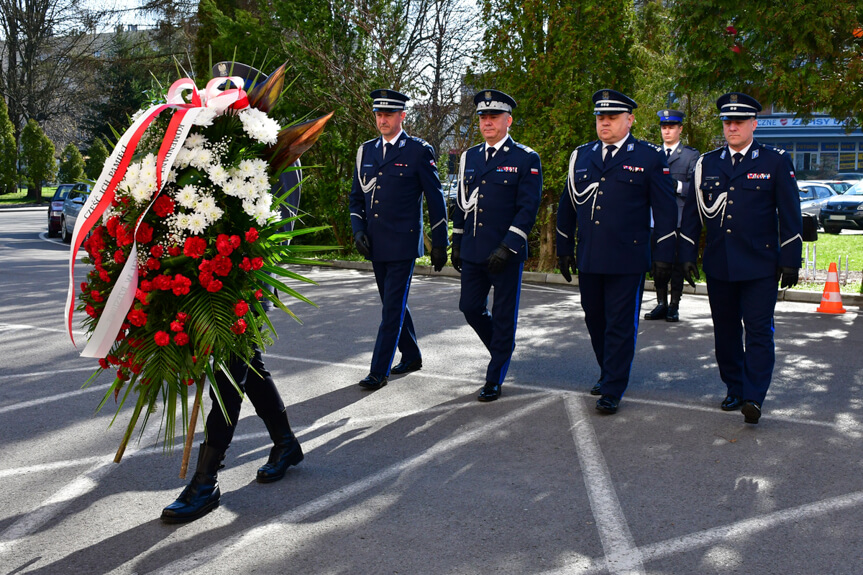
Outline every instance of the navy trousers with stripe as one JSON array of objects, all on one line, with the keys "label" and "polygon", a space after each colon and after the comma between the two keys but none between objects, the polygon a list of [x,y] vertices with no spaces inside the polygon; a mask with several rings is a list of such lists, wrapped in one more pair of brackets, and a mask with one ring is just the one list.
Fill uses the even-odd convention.
[{"label": "navy trousers with stripe", "polygon": [[578,278],[581,297],[581,305],[584,311],[586,324],[596,358],[600,368],[601,393],[618,398],[622,397],[627,387],[635,351],[641,301],[644,279],[644,274],[593,274],[580,272]]},{"label": "navy trousers with stripe", "polygon": [[373,262],[373,269],[382,304],[382,315],[371,363],[370,373],[377,376],[389,376],[396,349],[400,351],[405,361],[412,361],[421,357],[410,311],[407,302],[415,260],[404,260],[387,262]]},{"label": "navy trousers with stripe", "polygon": [[[492,356],[486,372],[486,382],[502,384],[507,372],[515,346],[515,337],[523,266],[523,262],[509,262],[503,272],[496,274],[489,274],[486,263],[475,263],[462,261],[461,284],[459,308]],[[488,296],[492,287],[494,288],[492,312],[488,311]]]}]

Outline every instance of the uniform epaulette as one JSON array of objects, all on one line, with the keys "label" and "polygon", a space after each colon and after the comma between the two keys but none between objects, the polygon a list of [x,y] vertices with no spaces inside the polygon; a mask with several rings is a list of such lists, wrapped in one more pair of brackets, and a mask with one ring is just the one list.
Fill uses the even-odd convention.
[{"label": "uniform epaulette", "polygon": [[482,146],[486,144],[484,142],[475,145],[468,148],[468,150],[475,149],[475,148],[478,149],[482,147]]},{"label": "uniform epaulette", "polygon": [[431,145],[427,142],[421,138],[416,136],[409,136],[409,138],[414,140],[421,144],[421,145],[431,147]]},{"label": "uniform epaulette", "polygon": [[697,149],[689,145],[684,145],[684,149],[686,149],[700,153]]},{"label": "uniform epaulette", "polygon": [[597,141],[592,141],[585,143],[577,147],[576,149],[580,149],[585,147],[594,145]]},{"label": "uniform epaulette", "polygon": [[373,138],[362,143],[362,146],[365,146],[366,144],[370,144],[380,139],[380,136]]},{"label": "uniform epaulette", "polygon": [[786,150],[769,144],[761,144],[764,149],[772,151],[777,153],[780,155],[786,154]]},{"label": "uniform epaulette", "polygon": [[702,154],[702,158],[712,154],[721,152],[721,151],[725,149],[725,146],[721,146],[719,147],[709,151]]},{"label": "uniform epaulette", "polygon": [[522,149],[523,150],[530,154],[531,153],[535,153],[535,151],[531,148],[525,145],[518,142],[515,142],[515,146]]},{"label": "uniform epaulette", "polygon": [[659,152],[662,152],[662,147],[659,146],[651,142],[645,140],[635,139],[636,143],[645,145]]}]

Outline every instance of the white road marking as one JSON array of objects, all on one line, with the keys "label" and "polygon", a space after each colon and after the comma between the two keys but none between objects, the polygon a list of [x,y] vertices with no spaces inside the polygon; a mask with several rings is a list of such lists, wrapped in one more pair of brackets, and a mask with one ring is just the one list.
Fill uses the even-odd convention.
[{"label": "white road marking", "polygon": [[49,402],[54,402],[64,400],[73,397],[98,391],[108,390],[112,384],[101,384],[103,385],[94,386],[74,391],[41,398],[0,407],[0,415],[17,410],[41,406]]},{"label": "white road marking", "polygon": [[380,471],[302,505],[269,521],[261,523],[244,532],[221,540],[216,544],[196,550],[183,558],[168,564],[152,573],[166,575],[173,575],[203,568],[209,564],[218,561],[220,557],[237,553],[269,534],[283,529],[283,525],[304,521],[323,511],[350,499],[366,491],[393,479],[407,471],[428,464],[451,451],[478,439],[497,429],[504,428],[513,421],[548,405],[559,398],[559,395],[552,395],[515,410],[488,423],[465,432],[459,433],[430,447],[423,452],[394,464]]},{"label": "white road marking", "polygon": [[25,379],[29,378],[50,376],[63,373],[71,373],[88,371],[93,373],[96,369],[95,365],[87,367],[64,369],[59,369],[50,371],[21,373],[4,375],[0,375],[0,381],[8,379]]},{"label": "white road marking", "polygon": [[564,400],[571,427],[570,428],[577,452],[590,504],[605,555],[607,569],[614,574],[640,575],[645,573],[641,554],[634,540],[619,501],[608,469],[592,425],[589,421],[583,398],[568,394]]}]

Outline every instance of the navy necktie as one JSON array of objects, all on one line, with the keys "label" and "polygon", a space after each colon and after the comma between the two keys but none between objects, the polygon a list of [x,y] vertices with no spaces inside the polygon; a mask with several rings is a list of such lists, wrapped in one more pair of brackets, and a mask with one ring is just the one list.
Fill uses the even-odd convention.
[{"label": "navy necktie", "polygon": [[488,147],[486,150],[486,162],[493,158],[497,150],[493,147]]},{"label": "navy necktie", "polygon": [[733,155],[733,160],[732,165],[736,167],[738,165],[739,165],[743,158],[743,154],[738,152]]},{"label": "navy necktie", "polygon": [[393,145],[390,143],[386,143],[384,146],[383,154],[384,158],[390,150],[391,150]]},{"label": "navy necktie", "polygon": [[617,149],[616,145],[610,145],[605,148],[605,155],[603,159],[603,165],[606,165],[613,155],[613,152]]}]

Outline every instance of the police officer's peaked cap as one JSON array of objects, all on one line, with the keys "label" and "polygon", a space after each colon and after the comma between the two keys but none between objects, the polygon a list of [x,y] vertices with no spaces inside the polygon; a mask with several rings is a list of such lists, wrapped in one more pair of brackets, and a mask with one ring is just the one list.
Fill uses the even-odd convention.
[{"label": "police officer's peaked cap", "polygon": [[406,95],[390,89],[379,89],[371,92],[370,96],[373,100],[373,112],[392,112],[405,110],[406,103],[410,98]]},{"label": "police officer's peaked cap", "polygon": [[248,91],[255,86],[268,80],[268,75],[251,66],[239,62],[223,61],[214,65],[212,69],[212,74],[213,78],[235,76],[242,77],[245,82],[243,89]]},{"label": "police officer's peaked cap", "polygon": [[676,110],[667,109],[665,110],[661,110],[657,112],[659,119],[660,124],[669,123],[682,123],[685,116],[683,112]]},{"label": "police officer's peaked cap", "polygon": [[758,112],[762,110],[761,104],[754,98],[745,94],[737,92],[733,92],[722,95],[717,99],[716,104],[719,111],[721,120],[737,120],[751,118],[755,118]]},{"label": "police officer's peaked cap", "polygon": [[510,113],[517,105],[516,101],[510,96],[500,91],[491,89],[486,89],[478,92],[474,97],[474,102],[477,107],[477,114],[497,114],[505,112]]},{"label": "police officer's peaked cap", "polygon": [[594,115],[606,114],[610,115],[622,113],[632,113],[632,110],[638,107],[636,102],[629,97],[622,93],[611,89],[602,89],[593,94],[592,99],[594,106]]}]

